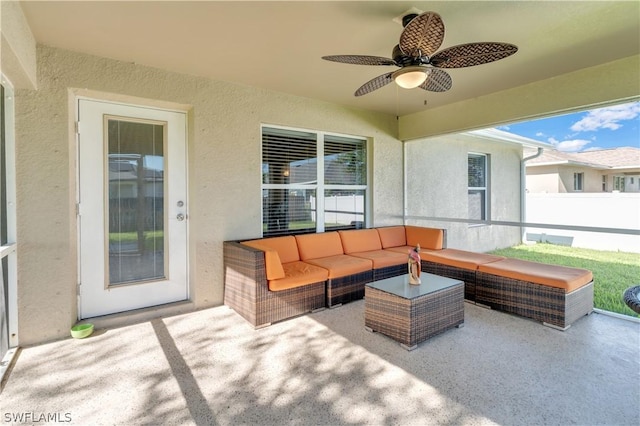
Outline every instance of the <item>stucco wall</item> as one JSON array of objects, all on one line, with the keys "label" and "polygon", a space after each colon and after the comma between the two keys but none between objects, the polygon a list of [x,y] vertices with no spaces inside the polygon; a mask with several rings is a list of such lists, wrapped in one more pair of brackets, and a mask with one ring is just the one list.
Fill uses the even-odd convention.
[{"label": "stucco wall", "polygon": [[602,192],[602,179],[603,175],[602,171],[593,169],[584,169],[584,188],[582,192]]},{"label": "stucco wall", "polygon": [[[436,137],[418,141],[408,142],[406,147],[407,181],[407,216],[415,216],[459,219],[468,219],[468,198],[467,161],[469,152],[489,154],[491,159],[490,180],[491,220],[519,222],[520,218],[520,174],[519,163],[521,156],[521,147],[502,143],[493,143],[481,138],[460,134]],[[520,243],[520,227],[472,225],[465,223],[414,219],[409,220],[413,224],[440,227],[447,229],[447,247],[483,252]]]},{"label": "stucco wall", "polygon": [[[582,167],[560,167],[559,172],[560,186],[558,192],[563,193],[586,192],[602,192],[602,175],[599,171]],[[583,191],[576,191],[574,188],[574,173],[583,173]]]},{"label": "stucco wall", "polygon": [[554,165],[549,166],[540,166],[527,168],[526,177],[526,190],[530,193],[555,193],[559,192],[560,180],[558,174],[558,166]]},{"label": "stucco wall", "polygon": [[402,213],[402,144],[397,138],[397,119],[392,116],[358,110],[235,84],[209,80],[38,45],[38,90],[17,90],[16,95],[16,153],[18,194],[19,287],[18,292],[20,345],[28,345],[66,336],[77,315],[77,240],[75,208],[75,140],[73,132],[74,109],[74,93],[89,94],[104,92],[112,99],[189,109],[188,165],[189,171],[189,217],[191,298],[197,308],[220,305],[223,297],[222,240],[258,237],[261,231],[261,141],[260,124],[264,123],[329,131],[371,138],[373,174],[371,183],[374,210],[371,225],[399,224]]},{"label": "stucco wall", "polygon": [[[527,181],[526,188],[529,193],[563,193],[586,192],[602,192],[602,172],[594,169],[579,167],[550,165],[548,166],[542,166],[532,167],[527,170]],[[583,191],[574,191],[574,173],[583,173]]]}]

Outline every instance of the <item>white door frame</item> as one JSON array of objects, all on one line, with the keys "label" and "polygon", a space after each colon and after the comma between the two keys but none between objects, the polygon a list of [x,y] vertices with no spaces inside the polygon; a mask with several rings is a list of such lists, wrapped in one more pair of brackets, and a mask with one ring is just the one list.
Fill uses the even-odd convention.
[{"label": "white door frame", "polygon": [[[188,205],[187,161],[186,144],[187,139],[186,126],[186,111],[175,110],[81,96],[76,96],[75,102],[76,112],[76,141],[77,169],[76,188],[78,243],[78,319],[132,310],[185,300],[189,298],[188,272],[189,268],[187,211]],[[90,286],[102,286],[102,282],[80,282],[89,275],[81,269],[94,270],[87,267],[87,252],[83,253],[87,246],[86,239],[83,244],[82,227],[83,214],[85,219],[85,233],[89,221],[99,225],[100,220],[93,220],[93,216],[105,216],[100,210],[90,209],[88,205],[82,203],[81,179],[86,179],[82,172],[82,148],[94,133],[90,131],[91,126],[87,126],[87,119],[80,116],[81,105],[94,107],[98,109],[125,111],[120,116],[124,118],[131,117],[133,121],[147,118],[158,120],[157,115],[179,117],[178,124],[168,128],[169,136],[166,141],[168,149],[166,155],[171,163],[171,157],[180,158],[182,171],[179,177],[179,198],[186,204],[179,208],[171,197],[175,190],[168,190],[165,215],[170,227],[176,227],[178,212],[186,219],[178,225],[181,237],[173,245],[182,257],[180,261],[180,268],[175,266],[175,258],[179,256],[174,252],[173,259],[169,259],[172,264],[165,265],[170,275],[166,280],[114,287],[104,289],[105,307],[97,305],[95,296],[92,296]],[[180,137],[184,140],[178,152],[173,148],[170,141]],[[126,300],[121,308],[113,309],[114,299]],[[100,260],[96,263],[102,265],[99,273],[104,275],[107,263]],[[167,298],[161,294],[167,288],[172,295]],[[97,249],[100,253],[98,259],[105,259],[105,253]],[[169,239],[170,230],[166,227],[165,236]],[[102,134],[102,119],[100,119],[100,134]],[[99,122],[94,119],[93,127]],[[100,244],[89,246],[99,248]],[[100,143],[105,144],[101,137]],[[167,172],[165,178],[169,181]]]},{"label": "white door frame", "polygon": [[5,90],[5,116],[1,118],[5,121],[5,163],[7,211],[7,234],[8,244],[0,249],[0,258],[8,257],[8,293],[4,296],[7,298],[8,310],[7,315],[9,342],[9,347],[14,348],[19,345],[18,322],[18,279],[17,275],[18,265],[17,258],[18,254],[17,243],[16,174],[15,151],[15,120],[14,87],[7,77],[0,73],[0,78]]}]

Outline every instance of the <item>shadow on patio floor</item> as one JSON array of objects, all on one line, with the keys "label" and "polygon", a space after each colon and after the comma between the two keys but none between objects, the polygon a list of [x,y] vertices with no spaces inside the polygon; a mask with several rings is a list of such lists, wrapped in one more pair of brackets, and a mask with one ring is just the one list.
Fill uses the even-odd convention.
[{"label": "shadow on patio floor", "polygon": [[363,300],[332,309],[255,330],[232,310],[221,307],[110,330],[83,340],[69,339],[22,350],[2,394],[1,418],[4,423],[19,423],[27,416],[57,415],[73,424],[267,424],[271,425],[342,424],[640,424],[637,402],[640,398],[640,324],[596,314],[581,319],[564,333],[525,319],[465,304],[465,328],[452,329],[421,344],[410,353],[385,336],[364,331]]}]

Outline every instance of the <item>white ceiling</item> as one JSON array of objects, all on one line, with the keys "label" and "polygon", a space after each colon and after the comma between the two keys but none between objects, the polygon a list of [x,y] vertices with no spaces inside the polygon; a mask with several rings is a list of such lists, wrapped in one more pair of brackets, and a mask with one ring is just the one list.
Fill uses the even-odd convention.
[{"label": "white ceiling", "polygon": [[[413,1],[287,1],[230,2],[216,1],[118,1],[96,2],[25,1],[21,4],[37,42],[51,46],[219,80],[234,82],[344,105],[402,115],[467,99],[525,84],[640,53],[640,1],[445,1],[435,2]],[[391,71],[396,67],[350,65],[324,61],[321,55],[356,54],[391,57],[391,50],[398,42],[402,26],[392,20],[412,8],[440,13],[447,31],[441,49],[463,43],[481,41],[497,41],[516,44],[520,50],[509,58],[476,67],[448,70],[453,80],[453,89],[443,93],[401,89],[392,84],[357,99],[353,94],[358,87],[375,76]]]}]

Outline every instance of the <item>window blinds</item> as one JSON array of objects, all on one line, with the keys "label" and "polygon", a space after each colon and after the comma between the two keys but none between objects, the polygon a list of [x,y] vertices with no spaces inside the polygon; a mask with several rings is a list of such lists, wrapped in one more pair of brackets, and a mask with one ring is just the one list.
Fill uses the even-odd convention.
[{"label": "window blinds", "polygon": [[263,184],[305,184],[317,183],[317,138],[316,134],[282,129],[264,128],[262,139],[262,160]]}]

